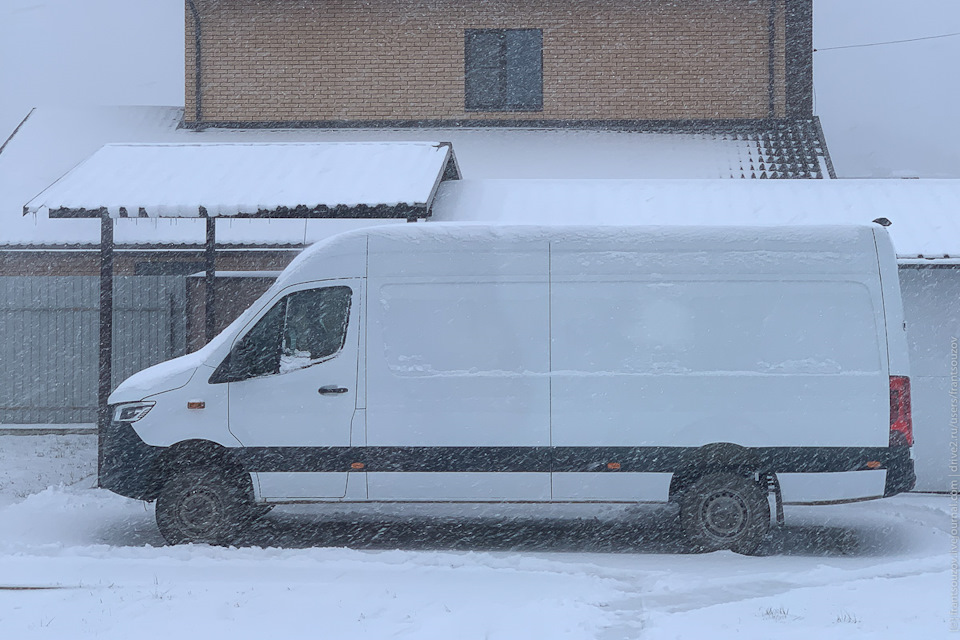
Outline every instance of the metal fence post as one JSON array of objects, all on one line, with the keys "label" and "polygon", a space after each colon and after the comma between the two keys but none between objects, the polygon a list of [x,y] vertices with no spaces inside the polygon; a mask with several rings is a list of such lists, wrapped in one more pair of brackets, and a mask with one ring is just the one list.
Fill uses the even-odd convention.
[{"label": "metal fence post", "polygon": [[112,389],[113,317],[113,278],[114,222],[105,209],[101,213],[99,316],[98,392],[97,432],[98,436],[98,487],[103,463],[103,446],[105,433],[109,427],[110,419],[108,399]]},{"label": "metal fence post", "polygon": [[215,294],[216,262],[216,217],[208,217],[205,207],[200,207],[200,213],[206,217],[205,264],[205,343],[209,343],[216,334],[216,301]]}]

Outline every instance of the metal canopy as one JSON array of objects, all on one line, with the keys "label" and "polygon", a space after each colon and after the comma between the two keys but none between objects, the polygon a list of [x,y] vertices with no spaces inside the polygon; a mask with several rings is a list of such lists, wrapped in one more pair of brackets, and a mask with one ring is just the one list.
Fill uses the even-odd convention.
[{"label": "metal canopy", "polygon": [[52,218],[146,217],[181,218],[215,217],[276,218],[427,218],[440,181],[461,178],[451,144],[434,142],[335,142],[331,143],[203,143],[181,144],[107,144],[25,205],[24,213],[45,213]]},{"label": "metal canopy", "polygon": [[399,218],[411,221],[430,216],[434,198],[441,181],[461,179],[451,143],[417,142],[368,142],[364,143],[225,143],[177,144],[111,144],[105,146],[24,205],[24,214],[46,214],[51,218],[99,218],[101,222],[100,260],[98,408],[98,476],[103,460],[103,436],[112,421],[108,399],[112,389],[114,220],[127,217],[206,218],[205,265],[205,333],[208,341],[213,337],[215,324],[216,222],[217,217],[272,218]]}]

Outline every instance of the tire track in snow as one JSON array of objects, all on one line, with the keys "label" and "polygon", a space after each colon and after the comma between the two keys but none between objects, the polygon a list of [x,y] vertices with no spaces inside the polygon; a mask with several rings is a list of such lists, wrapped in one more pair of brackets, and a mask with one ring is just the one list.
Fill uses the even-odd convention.
[{"label": "tire track in snow", "polygon": [[794,590],[842,586],[866,580],[890,580],[945,573],[949,572],[949,563],[946,558],[926,558],[919,568],[915,560],[880,565],[869,569],[846,570],[840,569],[822,572],[823,576],[815,580],[786,580],[782,578],[764,578],[756,577],[731,581],[721,578],[702,583],[691,589],[669,585],[661,585],[660,590],[646,593],[644,600],[649,608],[668,612],[687,612],[710,607],[785,594]]}]

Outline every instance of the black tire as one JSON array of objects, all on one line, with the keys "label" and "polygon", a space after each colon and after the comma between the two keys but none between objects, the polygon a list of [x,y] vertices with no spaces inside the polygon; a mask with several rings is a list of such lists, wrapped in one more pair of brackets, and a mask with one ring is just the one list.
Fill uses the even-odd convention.
[{"label": "black tire", "polygon": [[770,511],[766,492],[762,486],[752,479],[731,473],[713,473],[701,477],[683,490],[680,501],[681,524],[689,541],[700,551],[711,551],[727,549],[744,554],[754,554],[770,527]]},{"label": "black tire", "polygon": [[252,500],[252,487],[248,475],[233,473],[215,466],[193,466],[179,471],[164,484],[157,498],[156,511],[156,521],[161,534],[169,544],[204,543],[222,546],[232,544],[238,535],[257,515]]}]

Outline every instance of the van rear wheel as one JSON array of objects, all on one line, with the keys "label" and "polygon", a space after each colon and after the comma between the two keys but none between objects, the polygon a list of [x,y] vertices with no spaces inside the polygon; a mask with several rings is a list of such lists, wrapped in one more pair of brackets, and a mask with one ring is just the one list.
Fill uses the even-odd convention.
[{"label": "van rear wheel", "polygon": [[770,511],[766,492],[762,486],[751,478],[741,476],[731,473],[713,473],[701,477],[683,491],[680,501],[681,524],[688,539],[701,551],[712,551],[726,549],[745,554],[752,554],[757,550],[769,528],[770,520]]},{"label": "van rear wheel", "polygon": [[214,466],[195,466],[179,471],[164,484],[157,498],[156,511],[156,521],[162,535],[169,544],[202,543],[217,545],[230,545],[245,526],[257,516],[252,503],[252,487],[248,476],[244,474],[232,474]]}]

